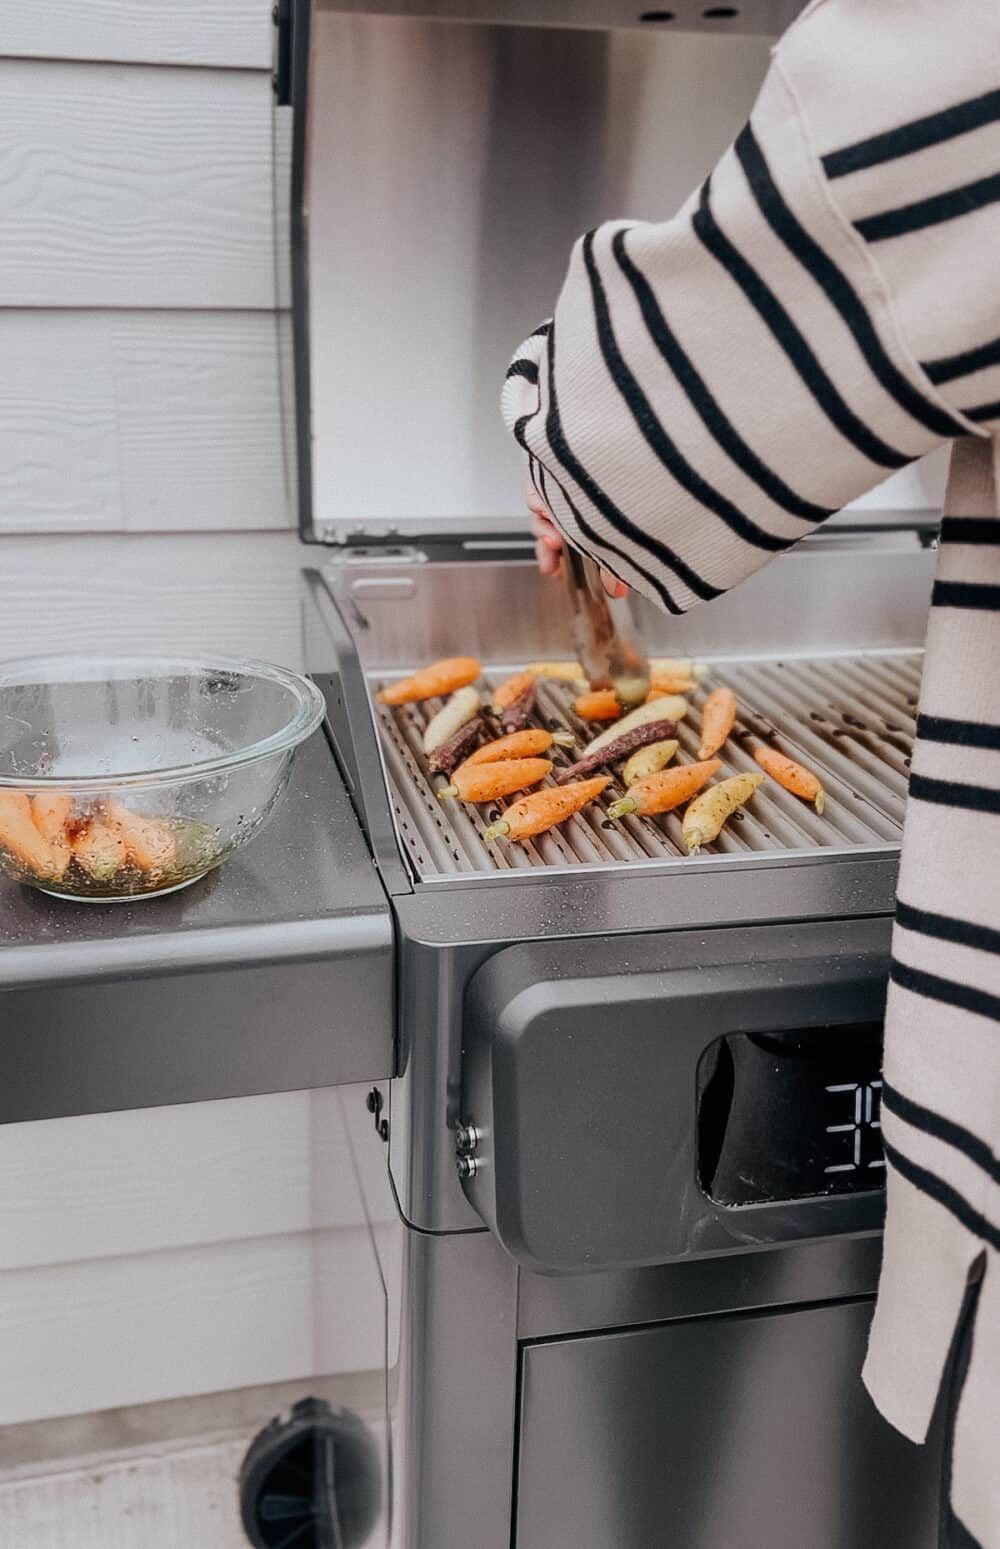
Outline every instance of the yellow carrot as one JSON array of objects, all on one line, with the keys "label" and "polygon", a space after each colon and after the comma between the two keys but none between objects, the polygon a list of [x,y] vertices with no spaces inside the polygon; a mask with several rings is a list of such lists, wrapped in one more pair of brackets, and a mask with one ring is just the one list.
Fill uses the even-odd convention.
[{"label": "yellow carrot", "polygon": [[522,731],[509,734],[484,745],[464,760],[461,767],[465,768],[515,759],[537,757],[546,753],[553,745],[571,746],[575,740],[570,732],[553,733],[543,728],[529,728]]},{"label": "yellow carrot", "polygon": [[578,696],[573,703],[574,712],[582,719],[592,721],[615,721],[623,715],[622,706],[613,689],[602,689],[587,692]]},{"label": "yellow carrot", "polygon": [[72,848],[68,828],[73,809],[73,798],[65,792],[47,792],[34,795],[31,799],[31,812],[35,826],[44,839],[51,845],[53,854],[54,875],[61,879],[72,860]]},{"label": "yellow carrot", "polygon": [[817,776],[806,767],[774,749],[762,744],[756,744],[753,749],[753,756],[760,766],[784,789],[801,798],[813,802],[818,814],[822,814],[825,807],[825,792]]},{"label": "yellow carrot", "polygon": [[380,702],[387,705],[397,706],[436,697],[444,697],[474,682],[480,676],[481,664],[477,659],[469,657],[454,657],[441,660],[408,677],[387,686],[377,696]]},{"label": "yellow carrot", "polygon": [[707,674],[708,668],[688,658],[651,657],[649,661],[649,669],[653,678],[661,676],[674,676],[697,680],[703,678]]},{"label": "yellow carrot", "polygon": [[128,860],[125,842],[118,827],[99,819],[94,819],[73,839],[73,852],[77,862],[96,882],[109,882]]},{"label": "yellow carrot", "polygon": [[0,791],[0,844],[12,858],[38,877],[50,878],[59,874],[57,860],[50,842],[41,835],[33,820],[31,805],[26,794],[14,791]]},{"label": "yellow carrot", "polygon": [[537,675],[529,669],[510,676],[494,689],[492,695],[492,709],[498,714],[521,698],[531,687]]},{"label": "yellow carrot", "polygon": [[173,866],[176,860],[176,841],[169,829],[161,822],[135,813],[117,801],[111,801],[108,805],[108,815],[111,822],[119,831],[124,842],[128,856],[142,871],[161,872]]},{"label": "yellow carrot", "polygon": [[735,694],[729,688],[719,688],[709,694],[703,707],[699,758],[708,759],[722,747],[734,725],[737,707]]},{"label": "yellow carrot", "polygon": [[570,683],[587,683],[586,675],[580,663],[575,661],[535,661],[528,664],[526,671],[535,676]]},{"label": "yellow carrot", "polygon": [[652,815],[672,810],[695,796],[721,767],[721,761],[716,758],[707,761],[674,767],[651,774],[631,785],[627,795],[614,802],[609,809],[609,817],[618,818],[637,811],[641,815]]},{"label": "yellow carrot", "polygon": [[541,758],[521,758],[470,767],[466,765],[455,770],[451,784],[438,792],[439,798],[457,797],[465,802],[484,803],[506,796],[536,784],[552,771],[552,760]]},{"label": "yellow carrot", "polygon": [[684,842],[690,854],[696,854],[702,846],[716,839],[729,816],[751,798],[764,779],[763,774],[745,773],[724,780],[706,790],[692,802],[685,812],[682,826]]},{"label": "yellow carrot", "polygon": [[664,739],[642,748],[631,756],[623,766],[622,777],[624,784],[629,787],[638,781],[663,769],[671,762],[678,749],[677,739]]},{"label": "yellow carrot", "polygon": [[513,840],[524,840],[546,831],[566,820],[591,802],[605,790],[610,781],[608,776],[600,776],[557,787],[550,787],[530,794],[508,808],[501,819],[486,830],[484,837],[488,842],[504,836]]},{"label": "yellow carrot", "polygon": [[692,677],[679,674],[654,674],[650,681],[650,686],[647,696],[647,701],[670,694],[690,694],[696,688],[696,682]]}]

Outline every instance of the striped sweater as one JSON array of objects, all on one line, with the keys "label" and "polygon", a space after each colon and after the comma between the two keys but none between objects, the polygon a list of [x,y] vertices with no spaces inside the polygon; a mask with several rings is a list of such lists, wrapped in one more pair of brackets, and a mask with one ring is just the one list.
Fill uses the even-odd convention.
[{"label": "striped sweater", "polygon": [[895,470],[947,440],[955,445],[933,602],[903,850],[886,1033],[884,1129],[889,1166],[886,1253],[865,1381],[886,1417],[916,1441],[924,1439],[946,1369],[960,1386],[949,1467],[956,1544],[1000,1548],[1000,772],[1000,0],[813,0],[780,42],[749,124],[682,211],[663,225],[614,220],[579,241],[553,317],[518,350],[503,388],[503,416],[526,453],[531,480],[569,542],[665,609],[676,614],[726,591]]}]

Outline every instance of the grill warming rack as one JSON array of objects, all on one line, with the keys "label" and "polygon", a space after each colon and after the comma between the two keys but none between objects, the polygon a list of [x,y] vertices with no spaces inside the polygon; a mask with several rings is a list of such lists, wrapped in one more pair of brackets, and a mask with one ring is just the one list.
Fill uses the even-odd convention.
[{"label": "grill warming rack", "polygon": [[[896,850],[900,842],[923,653],[907,653],[717,663],[691,696],[692,713],[677,728],[684,761],[696,758],[701,705],[710,689],[725,684],[737,695],[740,718],[754,735],[769,727],[771,745],[813,768],[824,784],[828,801],[823,817],[768,778],[748,806],[731,817],[717,842],[701,853],[717,863],[758,855],[811,856],[824,853]],[[485,844],[482,835],[502,806],[479,808],[436,798],[447,778],[429,775],[421,744],[423,729],[442,701],[394,709],[375,705],[395,824],[415,875],[421,882],[528,871],[631,866],[691,866],[681,843],[681,813],[610,821],[606,805],[624,790],[616,779],[598,802],[534,842]],[[573,731],[581,748],[596,732],[573,713],[571,686],[540,679],[534,725]],[[758,768],[746,747],[732,737],[720,753],[724,765],[717,778]],[[487,668],[482,679],[491,688],[516,668]],[[552,750],[557,763],[573,762],[574,751]],[[387,678],[371,673],[369,682],[373,695]]]}]

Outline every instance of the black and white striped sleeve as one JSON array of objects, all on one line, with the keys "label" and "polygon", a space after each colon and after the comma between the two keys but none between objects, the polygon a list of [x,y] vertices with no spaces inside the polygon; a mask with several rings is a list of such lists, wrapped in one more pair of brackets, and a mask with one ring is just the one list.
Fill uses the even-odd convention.
[{"label": "black and white striped sleeve", "polygon": [[[1000,325],[993,271],[1000,227],[1000,102],[981,37],[964,37],[953,7],[918,7],[904,29],[881,0],[818,0],[781,43],[750,122],[704,184],[677,216],[662,224],[612,221],[578,242],[552,321],[530,337],[514,357],[503,390],[503,417],[531,460],[532,477],[569,541],[669,611],[681,612],[730,588],[895,470],[951,437],[989,434],[1000,411]],[[975,252],[966,252],[969,220],[977,223]],[[983,11],[981,0],[958,0],[957,10]],[[919,69],[938,49],[934,74]]]}]

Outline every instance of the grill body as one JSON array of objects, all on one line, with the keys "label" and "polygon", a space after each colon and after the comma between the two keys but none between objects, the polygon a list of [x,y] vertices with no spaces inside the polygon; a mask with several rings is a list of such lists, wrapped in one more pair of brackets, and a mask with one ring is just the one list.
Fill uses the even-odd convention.
[{"label": "grill body", "polygon": [[[393,908],[397,955],[396,1075],[385,1094],[388,1136],[369,1141],[370,1188],[390,1187],[400,1216],[395,1244],[380,1246],[388,1309],[387,1410],[394,1437],[395,1549],[607,1549],[640,1549],[670,1526],[677,1549],[861,1549],[872,1542],[932,1549],[937,1460],[894,1437],[868,1406],[858,1376],[877,1278],[882,1199],[877,1176],[851,1194],[809,1192],[733,1209],[712,1199],[699,1172],[700,1074],[722,1035],[818,1039],[835,1065],[839,1041],[881,1021],[902,810],[933,561],[925,533],[910,529],[830,535],[779,561],[734,597],[678,623],[643,613],[637,622],[651,654],[698,656],[737,691],[742,711],[823,774],[831,799],[823,820],[782,792],[763,801],[708,854],[683,857],[673,819],[606,829],[598,813],[523,851],[484,846],[482,817],[438,804],[419,752],[420,713],[382,713],[372,698],[380,682],[442,654],[479,654],[489,680],[533,658],[566,654],[560,590],[546,587],[514,545],[417,545],[394,552],[347,552],[307,581],[309,662],[327,692],[333,743]],[[542,695],[545,719],[573,722],[562,689]],[[739,745],[726,755],[733,770],[749,766]]]}]

